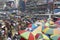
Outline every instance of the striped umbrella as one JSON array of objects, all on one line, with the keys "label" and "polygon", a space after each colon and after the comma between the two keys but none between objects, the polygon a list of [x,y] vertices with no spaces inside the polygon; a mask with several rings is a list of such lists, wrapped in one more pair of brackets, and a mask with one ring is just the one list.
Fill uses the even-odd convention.
[{"label": "striped umbrella", "polygon": [[20,34],[21,34],[28,31],[25,30],[21,30],[17,33]]},{"label": "striped umbrella", "polygon": [[[39,40],[42,39],[43,37],[44,39],[49,40],[49,38],[45,35],[44,34],[43,35],[41,31],[42,31],[42,26],[37,27],[32,33],[35,36],[35,39],[38,39],[40,35],[40,39]],[[41,33],[41,34],[40,34]]]},{"label": "striped umbrella", "polygon": [[50,21],[50,25],[54,25],[54,22],[52,21]]},{"label": "striped umbrella", "polygon": [[60,35],[52,35],[51,38],[53,40],[60,40]]},{"label": "striped umbrella", "polygon": [[46,40],[50,40],[49,37],[44,34],[42,34],[44,39]]},{"label": "striped umbrella", "polygon": [[35,30],[34,29],[31,33],[35,36],[37,33],[41,33],[42,29],[42,26],[37,27]]},{"label": "striped umbrella", "polygon": [[56,28],[55,30],[54,28],[54,34],[57,35],[55,34],[60,34],[60,28]]},{"label": "striped umbrella", "polygon": [[40,33],[36,34],[35,38],[38,40],[50,40],[49,37],[44,34]]},{"label": "striped umbrella", "polygon": [[54,30],[50,28],[47,28],[42,31],[46,34],[53,34],[54,32]]},{"label": "striped umbrella", "polygon": [[25,32],[19,35],[22,37],[27,40],[34,40],[34,37],[32,33],[27,31],[28,32]]},{"label": "striped umbrella", "polygon": [[45,26],[49,27],[50,25],[48,21],[47,23],[46,21]]}]

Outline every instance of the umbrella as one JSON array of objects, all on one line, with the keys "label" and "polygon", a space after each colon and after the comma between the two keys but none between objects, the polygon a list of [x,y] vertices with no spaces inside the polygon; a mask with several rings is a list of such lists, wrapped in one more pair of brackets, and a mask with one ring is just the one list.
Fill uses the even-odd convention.
[{"label": "umbrella", "polygon": [[49,27],[50,26],[49,22],[46,22],[45,26]]},{"label": "umbrella", "polygon": [[56,28],[55,30],[54,28],[54,34],[57,35],[55,34],[60,34],[60,28]]},{"label": "umbrella", "polygon": [[38,28],[37,27],[37,25],[36,27],[33,23],[32,25],[32,29]]},{"label": "umbrella", "polygon": [[37,27],[34,31],[33,29],[32,33],[34,36],[38,33],[41,33],[42,27],[43,26],[41,26]]},{"label": "umbrella", "polygon": [[60,35],[52,35],[51,38],[53,40],[60,40]]},{"label": "umbrella", "polygon": [[21,30],[17,33],[20,34],[21,34],[28,31],[25,30]]},{"label": "umbrella", "polygon": [[42,34],[38,33],[35,35],[36,40],[37,39],[39,39],[43,38]]},{"label": "umbrella", "polygon": [[46,40],[50,40],[49,37],[44,34],[42,34],[44,39]]},{"label": "umbrella", "polygon": [[54,32],[54,30],[50,28],[47,28],[42,31],[46,34],[53,34]]},{"label": "umbrella", "polygon": [[34,40],[34,37],[32,33],[27,31],[28,32],[25,32],[19,35],[22,37],[26,39],[27,40]]},{"label": "umbrella", "polygon": [[54,22],[52,21],[50,21],[50,25],[54,25]]},{"label": "umbrella", "polygon": [[50,40],[49,37],[44,34],[40,33],[39,33],[37,34],[36,34],[35,38],[39,40],[43,39],[42,40],[44,39],[47,40]]}]

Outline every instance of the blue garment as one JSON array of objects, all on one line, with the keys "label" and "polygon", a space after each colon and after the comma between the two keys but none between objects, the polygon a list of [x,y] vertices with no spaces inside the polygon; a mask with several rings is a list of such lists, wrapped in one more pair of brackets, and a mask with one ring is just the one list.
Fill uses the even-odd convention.
[{"label": "blue garment", "polygon": [[25,2],[21,0],[20,1],[19,3],[21,8],[22,8],[21,11],[24,12],[26,7],[25,4]]}]

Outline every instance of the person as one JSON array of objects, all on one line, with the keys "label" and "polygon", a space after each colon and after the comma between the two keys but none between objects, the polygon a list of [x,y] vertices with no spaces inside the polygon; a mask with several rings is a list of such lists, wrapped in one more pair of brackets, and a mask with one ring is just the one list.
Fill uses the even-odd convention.
[{"label": "person", "polygon": [[28,22],[27,23],[27,28],[24,30],[31,31],[32,29],[32,23]]},{"label": "person", "polygon": [[17,28],[18,28],[18,32],[20,30],[22,26],[21,25],[20,23]]},{"label": "person", "polygon": [[7,39],[8,40],[12,40],[9,36]]},{"label": "person", "polygon": [[17,32],[13,37],[13,40],[20,40],[20,34],[19,36]]},{"label": "person", "polygon": [[0,29],[0,40],[2,40],[2,36],[1,38],[2,34]]},{"label": "person", "polygon": [[7,35],[9,35],[7,36],[11,38],[12,36],[12,31],[10,30],[9,30]]}]

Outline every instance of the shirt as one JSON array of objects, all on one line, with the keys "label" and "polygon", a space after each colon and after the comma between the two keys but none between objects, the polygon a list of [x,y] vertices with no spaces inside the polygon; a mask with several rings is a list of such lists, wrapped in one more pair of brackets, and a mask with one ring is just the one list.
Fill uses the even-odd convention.
[{"label": "shirt", "polygon": [[9,36],[7,39],[8,40],[12,40]]}]

